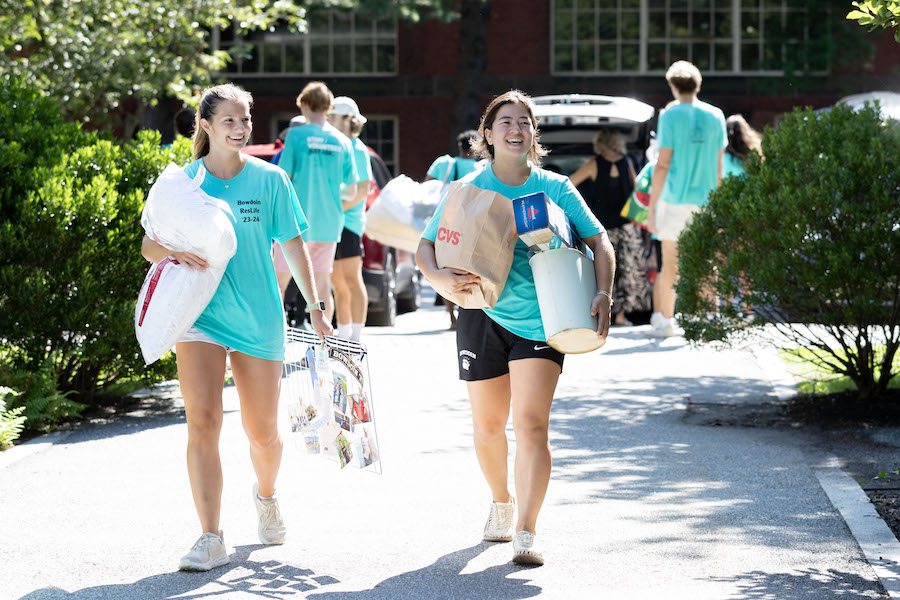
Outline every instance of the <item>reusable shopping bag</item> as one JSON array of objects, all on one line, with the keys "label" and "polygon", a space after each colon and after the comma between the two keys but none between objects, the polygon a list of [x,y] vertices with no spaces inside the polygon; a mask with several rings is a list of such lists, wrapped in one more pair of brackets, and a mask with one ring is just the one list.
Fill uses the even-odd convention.
[{"label": "reusable shopping bag", "polygon": [[457,268],[480,276],[481,282],[472,294],[446,294],[442,289],[440,294],[465,309],[492,308],[501,294],[511,267],[517,235],[512,203],[509,199],[497,193],[479,188],[473,185],[454,182],[450,186],[441,214],[435,245],[436,262],[439,268]]},{"label": "reusable shopping bag", "polygon": [[151,266],[142,285],[135,308],[135,331],[146,364],[151,364],[171,349],[199,317],[215,293],[229,261],[236,251],[237,242],[232,221],[237,222],[228,204],[205,193],[200,188],[206,173],[201,161],[196,177],[192,179],[177,165],[170,163],[151,188],[142,214],[141,223],[146,233],[151,239],[176,252],[190,251],[204,258],[209,265],[205,271],[195,270],[169,257]]}]

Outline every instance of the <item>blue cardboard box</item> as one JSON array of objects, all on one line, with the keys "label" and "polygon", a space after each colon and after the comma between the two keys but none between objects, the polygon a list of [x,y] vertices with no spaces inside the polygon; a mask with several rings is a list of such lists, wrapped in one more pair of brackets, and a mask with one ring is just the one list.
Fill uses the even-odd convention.
[{"label": "blue cardboard box", "polygon": [[555,203],[542,191],[517,198],[512,201],[518,237],[531,249],[536,252],[564,247],[579,249],[583,247],[562,208]]}]

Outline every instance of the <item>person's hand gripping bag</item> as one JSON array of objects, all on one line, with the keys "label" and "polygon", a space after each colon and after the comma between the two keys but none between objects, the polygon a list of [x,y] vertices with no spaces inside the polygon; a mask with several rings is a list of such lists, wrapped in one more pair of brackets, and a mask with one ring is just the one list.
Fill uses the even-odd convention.
[{"label": "person's hand gripping bag", "polygon": [[472,294],[442,294],[449,300],[466,309],[493,308],[504,287],[512,264],[515,246],[518,240],[512,204],[505,196],[467,184],[454,182],[450,186],[441,214],[438,231],[435,242],[435,259],[438,267],[460,269],[478,275],[481,281]]},{"label": "person's hand gripping bag", "polygon": [[135,309],[135,331],[145,362],[151,364],[168,352],[193,324],[206,307],[216,291],[229,261],[236,251],[237,243],[233,224],[236,220],[228,204],[205,193],[199,188],[207,172],[201,162],[196,176],[192,180],[183,170],[173,163],[166,168],[151,188],[142,214],[141,223],[147,235],[156,242],[176,252],[189,251],[204,258],[209,265],[205,271],[195,270],[169,257],[150,267],[139,294]]}]

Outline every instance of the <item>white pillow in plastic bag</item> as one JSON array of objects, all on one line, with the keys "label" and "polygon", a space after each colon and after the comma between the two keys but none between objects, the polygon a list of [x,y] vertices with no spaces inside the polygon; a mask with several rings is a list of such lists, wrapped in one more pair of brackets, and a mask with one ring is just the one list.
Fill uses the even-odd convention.
[{"label": "white pillow in plastic bag", "polygon": [[365,235],[377,242],[414,253],[417,248],[420,237],[437,208],[441,199],[446,192],[446,184],[438,179],[419,183],[404,175],[400,175],[387,183],[379,196],[366,213]]},{"label": "white pillow in plastic bag", "polygon": [[228,204],[205,193],[200,188],[206,173],[201,161],[197,175],[191,180],[180,167],[172,163],[164,170],[151,188],[142,214],[141,223],[148,237],[176,252],[189,251],[205,259],[209,265],[205,271],[195,270],[169,257],[151,266],[145,278],[135,308],[135,325],[136,335],[146,364],[152,364],[174,346],[201,314],[215,293],[229,261],[236,251],[237,242],[232,221],[237,222]]}]

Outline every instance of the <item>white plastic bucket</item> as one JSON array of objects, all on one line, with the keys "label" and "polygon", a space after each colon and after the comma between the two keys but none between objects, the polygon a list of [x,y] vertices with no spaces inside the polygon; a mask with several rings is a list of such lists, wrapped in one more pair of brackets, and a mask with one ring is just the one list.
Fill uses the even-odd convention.
[{"label": "white plastic bucket", "polygon": [[542,320],[548,344],[559,352],[570,354],[585,353],[598,349],[604,342],[597,337],[598,318],[590,314],[591,303],[596,293],[596,279],[593,261],[577,250],[568,247],[535,253],[529,261],[532,268]]}]

